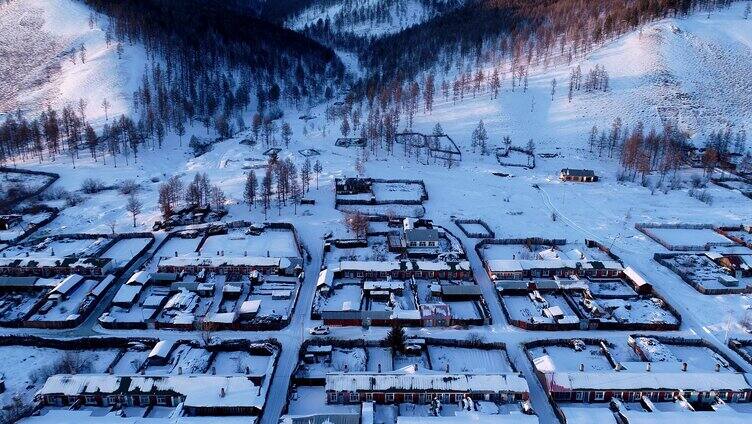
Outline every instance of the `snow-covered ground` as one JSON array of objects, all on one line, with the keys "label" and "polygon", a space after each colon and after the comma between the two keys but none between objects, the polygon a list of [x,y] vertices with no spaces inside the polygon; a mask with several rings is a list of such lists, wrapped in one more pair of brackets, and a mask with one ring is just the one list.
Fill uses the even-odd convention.
[{"label": "snow-covered ground", "polygon": [[[683,315],[682,329],[678,334],[705,338],[718,347],[723,347],[727,336],[748,337],[739,324],[752,308],[750,295],[703,296],[653,259],[652,254],[666,250],[633,227],[643,222],[736,225],[752,222],[752,202],[741,194],[712,184],[707,190],[714,200],[710,205],[689,196],[687,187],[664,194],[631,182],[617,181],[618,162],[587,151],[587,135],[593,125],[606,129],[617,116],[632,128],[638,120],[658,129],[667,115],[677,118],[696,144],[702,144],[706,135],[730,122],[736,128],[752,126],[752,86],[752,22],[741,19],[743,5],[738,4],[727,10],[653,23],[602,46],[580,62],[584,71],[603,64],[612,79],[607,93],[577,93],[569,103],[566,91],[570,65],[531,70],[527,91],[518,87],[512,93],[508,74],[499,100],[484,93],[455,104],[439,99],[432,114],[418,113],[413,129],[427,133],[438,122],[463,150],[463,162],[452,169],[405,160],[399,146],[393,155],[372,156],[364,167],[371,178],[424,179],[430,198],[424,205],[427,217],[449,229],[453,218],[484,219],[500,238],[537,236],[581,242],[585,238],[601,241],[641,274]],[[317,203],[299,207],[295,216],[291,206],[270,210],[267,218],[259,207],[251,209],[241,202],[246,162],[262,159],[265,147],[239,144],[247,134],[216,144],[211,151],[195,159],[187,153],[187,141],[170,134],[162,149],[144,149],[134,163],[133,158],[94,162],[83,155],[73,170],[68,158],[39,164],[32,160],[19,166],[62,174],[54,186],[76,191],[86,177],[95,176],[110,185],[130,178],[141,184],[138,195],[145,205],[135,224],[137,230],[148,230],[158,217],[156,184],[176,174],[186,182],[197,172],[204,172],[228,194],[229,219],[291,221],[313,256],[290,327],[280,332],[245,335],[250,338],[277,337],[285,344],[273,386],[263,423],[273,423],[281,411],[300,342],[307,336],[304,326],[315,324],[308,318],[321,254],[321,237],[329,231],[342,232],[342,214],[334,209],[333,178],[354,175],[358,150],[334,147],[340,124],[324,123],[322,106],[310,113],[320,117],[307,122],[297,119],[298,111],[287,111],[286,118],[295,132],[291,146],[280,153],[280,159],[291,158],[299,167],[305,159],[297,150],[312,148],[319,150],[324,171],[307,196]],[[64,61],[44,89],[26,90],[16,96],[21,99],[52,99],[58,102],[76,102],[84,93],[90,96],[88,116],[104,118],[99,106],[105,96],[114,105],[110,114],[128,111],[129,94],[144,64],[138,46],[125,46],[125,56],[118,61],[114,45],[107,47],[98,23],[90,30],[86,7],[69,0],[50,2],[32,0],[0,6],[0,25],[12,25],[19,16],[44,16],[43,30],[60,36],[51,55],[86,41],[87,63]],[[510,361],[528,377],[535,407],[546,424],[553,414],[518,343],[557,335],[521,331],[506,324],[491,284],[472,248],[476,240],[461,238],[495,320],[493,326],[471,329],[490,340],[508,343]],[[133,229],[123,196],[113,189],[90,196],[81,204],[63,209],[60,216],[44,229],[52,233],[93,232],[108,233],[113,222],[117,232]],[[501,147],[501,137],[509,135],[518,147],[533,139],[538,153],[556,153],[556,158],[536,158],[536,169],[499,166],[494,157],[471,153],[470,136],[479,119],[483,119],[493,147]],[[557,178],[560,168],[592,168],[602,180],[592,184],[561,183]],[[387,329],[332,329],[337,337],[356,339],[383,337]],[[169,254],[195,251],[199,240],[173,238],[163,249]],[[296,411],[311,412],[311,402],[322,403],[324,394],[300,392]],[[466,338],[469,332],[460,330],[418,329],[417,335]],[[551,82],[555,77],[558,89],[551,100]],[[618,337],[605,332],[588,332],[602,337]],[[175,339],[179,335],[164,331],[159,334]],[[394,358],[395,365],[407,365],[404,359]],[[682,170],[684,177],[701,171]],[[497,177],[493,172],[509,173],[509,177]]]}]

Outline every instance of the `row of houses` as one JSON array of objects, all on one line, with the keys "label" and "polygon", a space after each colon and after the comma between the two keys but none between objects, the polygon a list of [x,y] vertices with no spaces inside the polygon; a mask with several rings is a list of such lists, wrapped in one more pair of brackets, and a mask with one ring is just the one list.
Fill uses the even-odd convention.
[{"label": "row of houses", "polygon": [[493,280],[512,280],[538,278],[567,278],[572,276],[598,278],[618,277],[623,271],[623,265],[617,261],[598,261],[563,259],[494,259],[485,261],[486,268],[489,275]]},{"label": "row of houses", "polygon": [[255,272],[271,275],[297,276],[302,270],[302,259],[296,258],[263,257],[251,256],[213,256],[209,257],[193,256],[176,256],[164,258],[158,263],[158,271],[164,273],[180,273],[197,274],[203,271],[209,273],[221,274],[248,275]]},{"label": "row of houses", "polygon": [[49,277],[64,274],[77,274],[88,277],[100,277],[115,270],[117,264],[110,258],[82,257],[81,258],[71,257],[13,257],[9,258],[3,257],[0,260],[0,275],[15,276],[26,276]]},{"label": "row of houses", "polygon": [[387,373],[360,372],[356,373],[330,373],[326,375],[326,386],[327,403],[336,404],[371,402],[378,404],[420,403],[426,404],[437,398],[444,403],[459,402],[466,397],[478,400],[502,403],[511,403],[528,400],[529,390],[526,380],[517,373],[493,374],[454,373],[450,374],[433,372],[408,372],[398,371]]},{"label": "row of houses", "polygon": [[44,385],[36,394],[36,399],[42,406],[59,407],[99,406],[120,407],[147,407],[154,406],[175,407],[182,403],[184,412],[190,416],[231,416],[240,415],[257,416],[261,413],[265,400],[265,392],[247,376],[234,375],[230,376],[201,375],[129,376],[121,376],[106,374],[57,374],[48,378]]},{"label": "row of houses", "polygon": [[465,260],[445,261],[401,260],[394,260],[390,261],[340,261],[337,266],[331,267],[335,278],[383,279],[389,278],[403,280],[414,279],[443,279],[470,280],[472,276],[472,270],[469,262]]},{"label": "row of houses", "polygon": [[544,372],[537,370],[540,380],[556,402],[581,402],[586,403],[609,402],[613,399],[620,399],[627,402],[638,401],[644,397],[654,402],[667,402],[682,398],[688,401],[705,404],[714,403],[719,399],[725,402],[748,402],[752,393],[752,387],[748,381],[750,377],[740,373],[700,372],[650,372],[643,365],[641,370],[613,372]]}]

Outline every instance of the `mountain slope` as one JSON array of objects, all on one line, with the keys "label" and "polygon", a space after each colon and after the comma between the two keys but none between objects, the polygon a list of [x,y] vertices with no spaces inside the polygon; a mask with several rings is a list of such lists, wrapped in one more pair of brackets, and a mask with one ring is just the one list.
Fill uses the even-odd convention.
[{"label": "mountain slope", "polygon": [[[117,42],[113,41],[108,45],[102,25],[105,21],[98,19],[90,20],[92,11],[81,3],[71,0],[46,1],[42,0],[4,1],[0,7],[0,37],[8,42],[2,44],[0,66],[0,112],[10,112],[19,109],[34,118],[47,104],[57,110],[67,103],[78,103],[81,98],[87,102],[86,115],[95,122],[103,121],[105,114],[101,106],[102,102],[106,97],[111,106],[108,111],[111,116],[127,112],[130,108],[130,96],[136,87],[137,79],[145,64],[144,52],[136,46],[123,44],[121,58],[117,56]],[[81,61],[80,46],[85,48],[85,61]]]}]

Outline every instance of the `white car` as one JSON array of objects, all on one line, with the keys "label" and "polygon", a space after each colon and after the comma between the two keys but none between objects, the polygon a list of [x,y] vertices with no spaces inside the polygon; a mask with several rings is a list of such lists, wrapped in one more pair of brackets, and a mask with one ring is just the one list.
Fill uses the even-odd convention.
[{"label": "white car", "polygon": [[330,331],[329,327],[325,325],[321,325],[309,329],[309,333],[312,335],[328,335]]}]

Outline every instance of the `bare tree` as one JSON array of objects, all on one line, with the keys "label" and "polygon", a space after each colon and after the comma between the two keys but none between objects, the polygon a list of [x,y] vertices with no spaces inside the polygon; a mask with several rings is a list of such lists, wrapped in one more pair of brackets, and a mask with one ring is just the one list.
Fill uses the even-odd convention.
[{"label": "bare tree", "polygon": [[137,196],[133,193],[128,196],[128,199],[126,205],[126,210],[132,215],[133,221],[133,227],[136,228],[136,218],[142,211],[143,203],[136,197]]},{"label": "bare tree", "polygon": [[362,214],[359,212],[345,214],[344,223],[346,227],[356,235],[356,237],[365,237],[368,231],[369,222],[367,216]]}]

